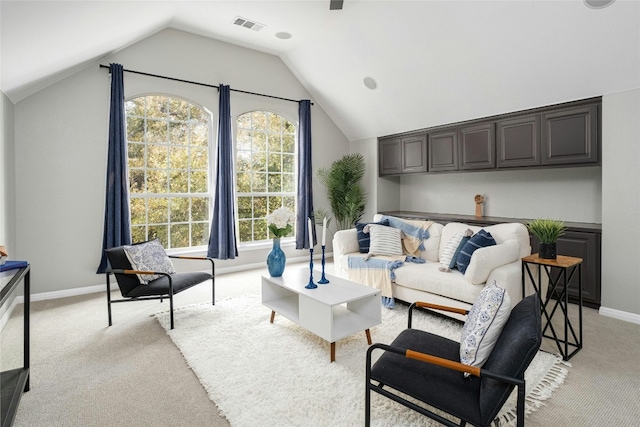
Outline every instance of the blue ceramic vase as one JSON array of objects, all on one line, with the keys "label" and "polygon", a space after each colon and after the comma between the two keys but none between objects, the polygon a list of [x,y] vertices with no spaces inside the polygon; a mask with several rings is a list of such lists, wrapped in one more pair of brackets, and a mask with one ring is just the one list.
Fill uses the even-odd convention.
[{"label": "blue ceramic vase", "polygon": [[280,238],[273,238],[273,247],[267,258],[267,264],[269,273],[271,277],[278,277],[282,276],[285,267],[286,261],[286,256],[280,246]]}]

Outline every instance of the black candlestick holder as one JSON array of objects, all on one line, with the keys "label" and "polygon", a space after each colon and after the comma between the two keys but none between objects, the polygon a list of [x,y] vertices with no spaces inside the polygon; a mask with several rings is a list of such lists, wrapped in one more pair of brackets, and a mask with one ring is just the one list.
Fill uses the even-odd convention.
[{"label": "black candlestick holder", "polygon": [[326,284],[330,282],[325,276],[325,250],[326,246],[322,244],[322,258],[321,262],[322,266],[322,274],[321,279],[317,282],[320,284]]},{"label": "black candlestick holder", "polygon": [[311,247],[310,250],[310,265],[309,263],[310,268],[310,272],[309,283],[304,287],[308,289],[313,289],[317,288],[317,286],[313,281],[313,247]]}]

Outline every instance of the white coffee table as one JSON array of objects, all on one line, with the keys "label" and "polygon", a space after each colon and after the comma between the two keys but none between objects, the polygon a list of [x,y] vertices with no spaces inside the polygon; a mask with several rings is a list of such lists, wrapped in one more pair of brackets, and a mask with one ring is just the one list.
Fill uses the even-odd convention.
[{"label": "white coffee table", "polygon": [[371,344],[370,328],[381,323],[381,302],[379,290],[331,275],[325,274],[330,283],[326,284],[317,284],[322,274],[318,271],[313,272],[314,282],[318,287],[314,289],[304,288],[309,282],[310,273],[308,268],[292,269],[285,271],[282,277],[262,276],[262,304],[272,310],[270,322],[273,323],[276,312],[329,342],[331,362],[335,361],[335,342],[358,332],[364,331],[369,345]]}]

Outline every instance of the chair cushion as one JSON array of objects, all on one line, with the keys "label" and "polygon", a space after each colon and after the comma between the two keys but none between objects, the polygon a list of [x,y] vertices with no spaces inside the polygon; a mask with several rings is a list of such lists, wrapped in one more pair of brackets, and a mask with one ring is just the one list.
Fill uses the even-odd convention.
[{"label": "chair cushion", "polygon": [[[480,417],[478,398],[480,378],[472,377],[465,379],[459,372],[412,359],[390,352],[384,352],[371,369],[371,379],[422,401],[428,402],[432,406],[476,425]],[[458,360],[459,343],[421,330],[407,329],[400,333],[391,345],[406,349],[410,349],[455,361]]]},{"label": "chair cushion", "polygon": [[385,226],[389,226],[389,221],[385,219],[379,222],[369,223],[356,223],[355,226],[357,231],[357,235],[359,248],[360,253],[368,253],[370,246],[370,234],[363,231],[364,227],[369,224],[376,224]]},{"label": "chair cushion", "polygon": [[480,293],[469,312],[462,332],[460,346],[460,362],[467,365],[482,367],[492,351],[503,328],[509,317],[511,306],[510,298],[505,289],[497,287],[494,280],[493,284],[488,284]]},{"label": "chair cushion", "polygon": [[471,237],[461,250],[456,260],[458,270],[465,273],[474,251],[480,248],[495,245],[496,241],[490,233],[483,229]]},{"label": "chair cushion", "polygon": [[[533,294],[521,300],[512,310],[508,321],[502,331],[493,351],[482,368],[492,372],[517,378],[524,378],[525,371],[535,356],[540,347],[542,339],[541,318],[541,312],[539,299],[537,295]],[[483,377],[481,380],[479,405],[483,422],[486,425],[494,419],[500,409],[511,393],[514,387],[502,382]]]},{"label": "chair cushion", "polygon": [[[173,283],[173,293],[176,294],[193,286],[208,280],[212,277],[210,273],[202,272],[183,272],[171,274],[171,276]],[[128,293],[127,297],[135,297],[155,295],[169,295],[169,279],[165,276],[160,276],[159,278],[150,282],[146,285],[140,285],[133,289]]]},{"label": "chair cushion", "polygon": [[[134,270],[151,271],[171,274],[175,272],[173,264],[167,255],[163,247],[158,239],[133,245],[123,245],[124,251]],[[138,278],[141,284],[147,284],[151,281],[160,277],[159,275],[147,274],[137,274]]]}]

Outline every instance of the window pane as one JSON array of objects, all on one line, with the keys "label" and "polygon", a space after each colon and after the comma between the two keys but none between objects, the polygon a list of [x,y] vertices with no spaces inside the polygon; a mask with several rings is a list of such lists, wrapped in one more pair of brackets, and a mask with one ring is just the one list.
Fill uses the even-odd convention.
[{"label": "window pane", "polygon": [[170,169],[184,169],[188,168],[189,162],[188,151],[186,147],[174,147],[176,146],[170,148],[169,153],[170,151]]},{"label": "window pane", "polygon": [[208,223],[205,222],[201,223],[192,223],[191,228],[191,246],[203,246],[208,244],[209,236]]},{"label": "window pane", "polygon": [[269,154],[268,159],[268,168],[269,172],[280,172],[282,169],[282,155],[278,153],[274,154]]},{"label": "window pane", "polygon": [[255,132],[253,133],[252,144],[252,149],[255,151],[266,151],[267,147],[266,140],[266,133],[262,132]]},{"label": "window pane", "polygon": [[[238,117],[237,121],[237,125],[238,129],[243,129],[247,130],[251,129],[251,114],[243,114]],[[241,133],[240,131],[239,134]]]},{"label": "window pane", "polygon": [[295,137],[292,135],[287,135],[283,136],[283,152],[290,153],[294,153],[295,151]]},{"label": "window pane", "polygon": [[284,120],[283,125],[283,132],[286,134],[295,134],[296,130],[295,125],[291,122],[287,120]]},{"label": "window pane", "polygon": [[263,172],[267,170],[266,163],[266,154],[262,152],[257,153],[253,151],[252,160],[252,169],[255,171],[263,171]]},{"label": "window pane", "polygon": [[147,240],[146,227],[147,226],[133,226],[131,227],[132,239],[132,243],[138,243],[143,242]]},{"label": "window pane", "polygon": [[168,200],[165,198],[153,198],[148,200],[148,219],[149,223],[159,224],[168,222]]},{"label": "window pane", "polygon": [[170,142],[173,144],[188,144],[189,142],[188,138],[189,134],[189,127],[184,123],[177,122],[179,123],[169,123],[169,128]]},{"label": "window pane", "polygon": [[208,150],[205,148],[201,148],[191,147],[191,169],[201,169],[207,171],[208,169]]},{"label": "window pane", "polygon": [[252,191],[255,192],[266,192],[266,179],[267,175],[264,173],[254,173],[252,178]]},{"label": "window pane", "polygon": [[165,145],[147,144],[147,150],[148,154],[147,167],[152,168],[158,168],[162,169],[167,168],[168,164],[168,146]]},{"label": "window pane", "polygon": [[295,184],[294,175],[292,174],[284,174],[282,175],[283,181],[283,192],[294,192],[295,190]]},{"label": "window pane", "polygon": [[208,122],[209,118],[207,113],[202,109],[194,105],[190,105],[190,115],[191,121],[196,122]]},{"label": "window pane", "polygon": [[251,113],[252,121],[252,129],[257,130],[266,130],[266,112],[261,112],[257,111]]},{"label": "window pane", "polygon": [[171,120],[186,121],[189,119],[189,104],[180,99],[175,98],[171,98],[169,104],[169,114]]},{"label": "window pane", "polygon": [[168,98],[164,96],[148,96],[146,102],[147,100],[147,106],[146,113],[148,117],[153,117],[166,119],[168,110]]},{"label": "window pane", "polygon": [[269,239],[267,222],[266,219],[258,219],[254,221],[254,235],[253,240],[264,240]]},{"label": "window pane", "polygon": [[147,184],[146,192],[151,193],[160,194],[165,194],[168,190],[168,175],[166,171],[162,170],[149,170],[148,168],[146,175],[146,186]]},{"label": "window pane", "polygon": [[146,224],[146,199],[138,198],[131,198],[130,203],[131,224],[135,225]]},{"label": "window pane", "polygon": [[136,116],[143,117],[145,113],[145,97],[140,97],[125,102],[125,109],[127,116]]},{"label": "window pane", "polygon": [[172,171],[170,181],[170,193],[188,193],[188,171]]},{"label": "window pane", "polygon": [[128,154],[128,163],[129,167],[144,167],[144,150],[145,146],[142,144],[129,143],[127,148]]},{"label": "window pane", "polygon": [[254,218],[266,218],[267,214],[268,214],[267,197],[253,197],[253,214]]},{"label": "window pane", "polygon": [[144,179],[144,170],[140,169],[130,169],[129,171],[130,189],[131,193],[141,193],[145,191],[144,184],[145,184]]},{"label": "window pane", "polygon": [[268,176],[268,190],[270,193],[277,192],[282,192],[282,175],[278,173],[270,173]]},{"label": "window pane", "polygon": [[247,193],[251,192],[251,174],[249,173],[239,173],[235,176],[237,176],[237,192],[240,193]]},{"label": "window pane", "polygon": [[283,197],[283,206],[289,209],[294,212],[295,212],[295,197],[293,196],[287,196]]},{"label": "window pane", "polygon": [[237,151],[236,170],[239,171],[247,171],[251,169],[251,151]]},{"label": "window pane", "polygon": [[275,114],[269,113],[268,116],[268,129],[269,133],[280,134],[282,131],[282,120],[281,116]]},{"label": "window pane", "polygon": [[269,212],[272,212],[277,209],[283,206],[282,203],[282,197],[280,196],[269,196],[268,199]]},{"label": "window pane", "polygon": [[282,157],[283,162],[283,166],[282,171],[285,172],[290,173],[294,173],[295,171],[295,156],[293,155],[284,154]]},{"label": "window pane", "polygon": [[196,146],[208,147],[209,137],[209,128],[207,123],[192,124],[191,128],[190,137],[190,141],[191,145]]},{"label": "window pane", "polygon": [[171,247],[173,248],[188,247],[190,242],[189,233],[189,224],[180,224],[174,225],[172,224],[170,228],[171,230]]},{"label": "window pane", "polygon": [[238,197],[238,219],[247,219],[252,218],[253,211],[252,206],[252,197]]},{"label": "window pane", "polygon": [[252,221],[250,220],[239,220],[239,241],[242,242],[250,242],[253,240],[252,233]]},{"label": "window pane", "polygon": [[153,120],[147,119],[147,142],[156,142],[154,143],[167,142],[168,140],[167,133],[168,123],[165,121],[157,120]]},{"label": "window pane", "polygon": [[185,222],[189,221],[189,198],[171,198],[170,211],[170,222]]},{"label": "window pane", "polygon": [[144,142],[144,119],[136,117],[127,117],[127,142]]},{"label": "window pane", "polygon": [[191,174],[190,193],[206,193],[208,189],[208,173],[205,171],[192,171]]},{"label": "window pane", "polygon": [[191,200],[191,221],[206,221],[208,225],[209,217],[209,199],[206,197],[193,197]]},{"label": "window pane", "polygon": [[147,240],[159,239],[161,243],[164,248],[169,248],[168,241],[168,225],[148,225],[148,233]]},{"label": "window pane", "polygon": [[237,140],[237,149],[240,150],[251,150],[251,135],[249,130],[240,130],[238,131]]}]

